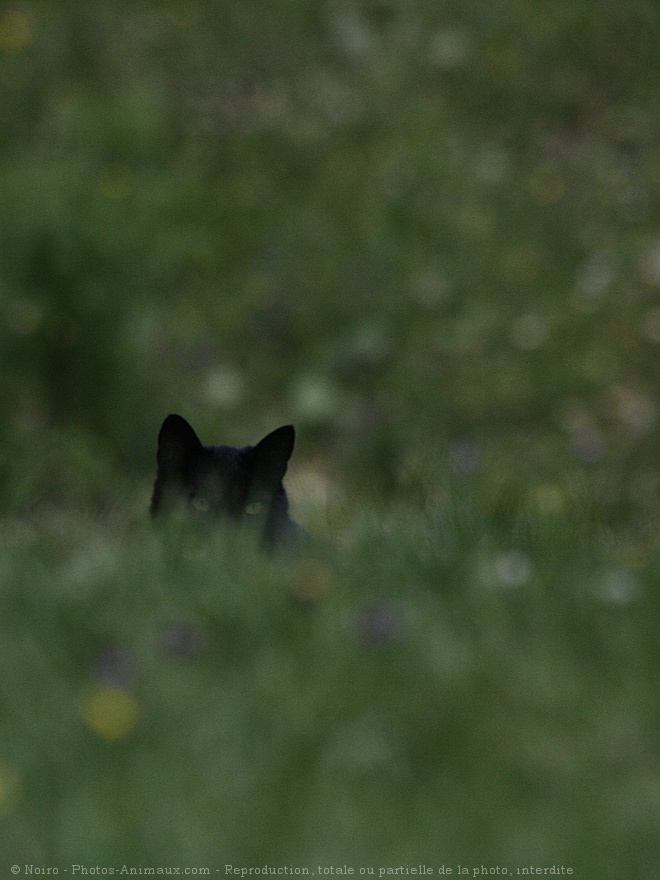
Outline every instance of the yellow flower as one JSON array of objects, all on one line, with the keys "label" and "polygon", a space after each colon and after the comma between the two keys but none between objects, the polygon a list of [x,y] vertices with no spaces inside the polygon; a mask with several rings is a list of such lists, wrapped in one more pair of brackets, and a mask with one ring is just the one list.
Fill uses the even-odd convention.
[{"label": "yellow flower", "polygon": [[116,687],[96,686],[85,691],[81,697],[80,710],[85,723],[98,735],[107,740],[114,741],[129,735],[135,728],[139,714],[137,702],[134,696],[126,690]]},{"label": "yellow flower", "polygon": [[0,17],[0,48],[9,51],[14,51],[18,52],[23,50],[32,42],[33,36],[30,20],[26,14],[16,9],[8,10]]}]

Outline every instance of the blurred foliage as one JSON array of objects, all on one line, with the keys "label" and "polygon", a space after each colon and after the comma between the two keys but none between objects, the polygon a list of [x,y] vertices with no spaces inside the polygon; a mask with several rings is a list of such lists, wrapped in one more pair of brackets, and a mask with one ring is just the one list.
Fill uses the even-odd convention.
[{"label": "blurred foliage", "polygon": [[362,510],[348,521],[341,553],[267,560],[238,536],[166,554],[145,523],[102,528],[79,515],[44,510],[30,520],[2,524],[3,589],[0,593],[0,862],[5,873],[11,864],[53,867],[209,867],[213,875],[225,865],[285,867],[391,867],[446,864],[506,868],[565,865],[578,877],[649,880],[657,876],[657,818],[660,800],[657,754],[657,672],[658,558],[581,540],[570,519],[549,523],[504,551],[485,537],[484,513],[462,504],[439,504],[426,514],[406,508]]},{"label": "blurred foliage", "polygon": [[[187,859],[423,859],[442,852],[447,858],[567,860],[588,877],[657,877],[652,820],[659,798],[651,744],[657,720],[651,629],[657,587],[660,293],[659,7],[650,0],[482,3],[429,0],[175,0],[159,3],[8,0],[0,8],[0,399],[1,603],[0,843],[7,859]],[[167,566],[143,529],[159,424],[170,410],[189,417],[204,442],[251,443],[280,423],[295,422],[299,440],[289,479],[295,510],[314,532],[336,538],[337,555],[279,567],[262,560],[238,565],[226,548]],[[379,501],[378,527],[366,504]],[[386,524],[386,504],[401,505]]]},{"label": "blurred foliage", "polygon": [[[6,4],[0,16],[0,112],[8,123],[0,136],[0,283],[4,472],[8,501],[23,490],[14,480],[57,445],[104,466],[87,480],[102,496],[106,471],[145,477],[152,464],[155,432],[165,412],[182,409],[209,441],[248,442],[279,420],[296,421],[307,457],[320,458],[339,479],[380,493],[403,492],[409,457],[445,454],[444,441],[476,449],[474,466],[492,486],[557,480],[570,486],[586,471],[603,518],[640,527],[658,514],[658,379],[660,244],[658,229],[658,11],[652,2],[513,3],[361,2],[200,2],[86,4],[42,1]],[[53,492],[66,494],[67,481],[45,471]]]}]

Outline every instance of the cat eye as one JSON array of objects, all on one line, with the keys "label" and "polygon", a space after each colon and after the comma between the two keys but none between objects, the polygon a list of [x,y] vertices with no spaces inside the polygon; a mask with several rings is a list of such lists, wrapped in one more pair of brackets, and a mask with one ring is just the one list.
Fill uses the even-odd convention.
[{"label": "cat eye", "polygon": [[200,512],[205,513],[209,511],[209,503],[207,499],[199,497],[194,497],[192,500],[192,505],[196,510]]},{"label": "cat eye", "polygon": [[245,513],[248,515],[257,515],[261,513],[264,507],[263,502],[255,501],[247,504],[245,508]]}]

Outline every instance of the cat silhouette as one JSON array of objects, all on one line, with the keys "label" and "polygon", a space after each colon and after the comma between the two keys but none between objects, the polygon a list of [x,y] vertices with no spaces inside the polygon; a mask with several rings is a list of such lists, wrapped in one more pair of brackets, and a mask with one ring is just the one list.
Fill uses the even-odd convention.
[{"label": "cat silhouette", "polygon": [[261,545],[268,549],[299,537],[301,529],[289,517],[289,503],[283,480],[296,441],[293,425],[285,425],[268,434],[254,446],[236,447],[221,445],[204,446],[189,423],[181,415],[171,414],[165,418],[158,435],[157,468],[150,509],[153,518],[162,519],[174,512],[183,513],[196,521],[244,524],[258,532]]}]

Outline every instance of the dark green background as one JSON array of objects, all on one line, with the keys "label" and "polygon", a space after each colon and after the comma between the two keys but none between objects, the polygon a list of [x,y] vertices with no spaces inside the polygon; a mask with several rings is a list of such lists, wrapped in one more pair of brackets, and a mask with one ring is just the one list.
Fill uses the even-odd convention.
[{"label": "dark green background", "polygon": [[[0,26],[1,134],[0,187],[3,484],[10,500],[22,470],[58,442],[76,475],[86,462],[81,490],[106,491],[109,477],[146,476],[152,468],[154,436],[166,411],[183,411],[208,441],[246,443],[283,420],[297,423],[304,455],[319,454],[333,475],[399,494],[407,460],[445,441],[474,444],[488,482],[593,473],[605,515],[640,525],[657,514],[657,411],[660,262],[658,230],[658,14],[654,3],[402,3],[25,3],[5,6]],[[70,472],[59,463],[41,475],[54,493],[68,496]]]},{"label": "dark green background", "polygon": [[[424,0],[186,0],[164,3],[15,0],[0,6],[0,627],[0,858],[4,864],[140,864],[309,863],[571,864],[580,878],[657,877],[657,685],[658,459],[660,14],[656,2]],[[275,565],[224,546],[164,560],[146,522],[158,427],[171,410],[187,416],[205,442],[251,443],[280,424],[294,422],[299,439],[288,478],[296,514],[325,543],[319,558]],[[109,735],[126,697],[138,720]],[[90,723],[90,706],[99,695],[106,708]]]}]

